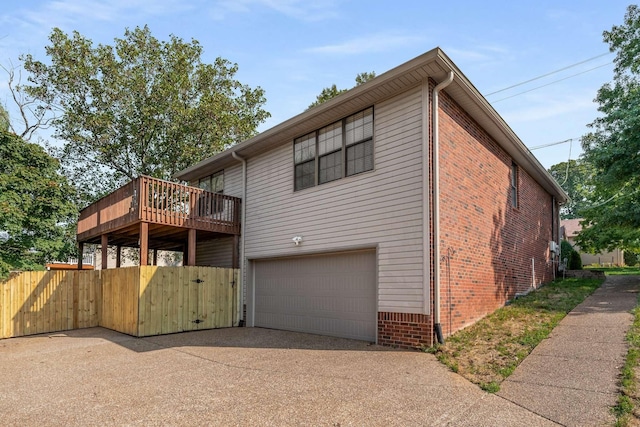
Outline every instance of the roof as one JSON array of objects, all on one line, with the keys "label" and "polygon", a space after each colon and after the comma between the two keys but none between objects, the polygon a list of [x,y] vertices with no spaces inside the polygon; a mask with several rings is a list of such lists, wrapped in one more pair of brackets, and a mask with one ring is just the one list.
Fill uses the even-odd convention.
[{"label": "roof", "polygon": [[250,158],[283,144],[290,143],[294,138],[339,120],[348,115],[418,86],[427,78],[431,78],[437,82],[444,80],[450,72],[454,72],[454,80],[445,90],[475,121],[479,123],[514,160],[518,165],[526,171],[562,204],[568,200],[568,196],[496,111],[440,48],[435,48],[370,80],[330,100],[310,109],[226,150],[177,173],[175,177],[188,182],[238,163],[232,156],[232,152],[236,152],[240,157]]},{"label": "roof", "polygon": [[565,227],[565,231],[567,238],[575,237],[579,234],[582,229],[580,222],[584,220],[580,218],[578,219],[573,219],[561,220],[561,226]]}]

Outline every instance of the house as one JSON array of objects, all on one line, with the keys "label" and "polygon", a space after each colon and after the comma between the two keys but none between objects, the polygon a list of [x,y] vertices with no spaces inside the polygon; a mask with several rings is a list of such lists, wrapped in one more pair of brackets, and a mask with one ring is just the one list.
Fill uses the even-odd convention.
[{"label": "house", "polygon": [[556,244],[559,240],[559,206],[567,200],[567,196],[505,122],[442,50],[436,48],[332,99],[177,174],[177,178],[205,191],[242,200],[240,233],[209,235],[204,241],[199,230],[189,242],[190,265],[239,266],[242,272],[245,325],[306,332],[365,340],[400,347],[428,346],[487,315],[515,296],[554,279]]},{"label": "house", "polygon": [[591,254],[581,251],[575,240],[582,229],[580,222],[584,219],[568,219],[566,220],[561,220],[561,230],[563,234],[563,238],[569,242],[580,255],[582,263],[582,265],[615,266],[624,266],[624,251],[618,249],[608,252],[602,252],[595,254]]}]

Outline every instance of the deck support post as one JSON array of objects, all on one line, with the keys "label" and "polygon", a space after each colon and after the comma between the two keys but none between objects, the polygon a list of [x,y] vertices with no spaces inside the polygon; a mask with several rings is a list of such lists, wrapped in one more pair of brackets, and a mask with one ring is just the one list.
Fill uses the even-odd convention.
[{"label": "deck support post", "polygon": [[158,250],[157,249],[153,249],[153,262],[152,262],[154,266],[157,266],[157,254]]},{"label": "deck support post", "polygon": [[140,266],[144,266],[148,265],[148,249],[149,251],[148,242],[148,231],[149,223],[145,222],[141,222],[140,225]]},{"label": "deck support post", "polygon": [[187,260],[187,266],[196,266],[196,229],[189,229],[188,233],[188,237]]},{"label": "deck support post", "polygon": [[83,257],[84,243],[82,242],[78,242],[78,270],[82,270],[83,268]]},{"label": "deck support post", "polygon": [[107,266],[108,260],[108,237],[106,234],[102,234],[104,235],[101,235],[101,269],[103,270],[107,269],[108,265]]},{"label": "deck support post", "polygon": [[234,269],[240,268],[239,267],[239,234],[238,236],[237,234],[233,236],[232,261],[232,265]]},{"label": "deck support post", "polygon": [[121,245],[117,245],[116,260],[116,268],[120,268],[121,266],[121,257],[122,247]]}]

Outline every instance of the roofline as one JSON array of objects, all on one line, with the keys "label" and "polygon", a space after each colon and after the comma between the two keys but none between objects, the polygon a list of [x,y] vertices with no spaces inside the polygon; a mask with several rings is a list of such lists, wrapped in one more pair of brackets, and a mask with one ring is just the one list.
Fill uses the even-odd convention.
[{"label": "roofline", "polygon": [[[499,138],[496,134],[485,129],[516,162],[534,177],[548,192],[557,197],[560,203],[566,203],[570,198],[504,120],[452,61],[440,48],[437,47],[384,73],[365,83],[355,87],[319,105],[309,109],[271,128],[175,174],[175,178],[188,181],[203,175],[202,171],[216,169],[216,164],[225,165],[231,161],[235,163],[231,153],[235,152],[243,157],[250,157],[245,153],[251,149],[255,151],[261,142],[276,136],[280,133],[298,126],[311,118],[329,111],[336,107],[354,100],[367,93],[430,63],[434,63],[443,68],[445,73],[451,71],[455,74],[454,81],[471,101],[478,106],[503,137]],[[257,150],[253,155],[263,151]]]}]

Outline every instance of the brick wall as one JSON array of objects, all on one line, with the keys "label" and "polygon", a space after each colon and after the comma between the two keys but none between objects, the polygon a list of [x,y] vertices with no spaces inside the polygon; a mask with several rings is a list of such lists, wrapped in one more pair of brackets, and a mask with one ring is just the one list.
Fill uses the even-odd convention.
[{"label": "brick wall", "polygon": [[[444,92],[440,94],[440,197],[441,229],[440,238],[442,263],[441,268],[441,327],[445,337],[471,324],[500,307],[517,293],[553,280],[553,267],[549,256],[548,243],[552,238],[552,197],[522,169],[518,166],[518,208],[512,206],[510,185],[512,158]],[[379,312],[378,317],[378,342],[383,345],[402,347],[415,347],[434,344],[433,319],[432,315]],[[433,275],[435,262],[432,258],[431,266],[432,314],[433,310]],[[428,226],[432,236],[433,222]],[[432,257],[435,242],[432,241]]]},{"label": "brick wall", "polygon": [[517,167],[518,195],[518,208],[512,207],[511,184],[512,158],[445,93],[440,97],[441,237],[441,254],[445,259],[441,266],[441,324],[445,336],[473,323],[501,306],[517,293],[553,280],[553,269],[547,245],[552,238],[552,197],[523,168]]},{"label": "brick wall", "polygon": [[431,321],[431,316],[422,314],[404,313],[378,312],[378,344],[383,345],[406,348],[415,348],[421,345],[431,345],[432,338],[431,337],[433,328]]}]

